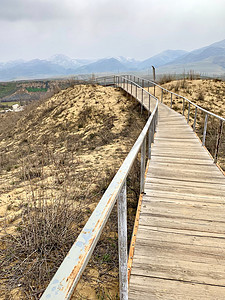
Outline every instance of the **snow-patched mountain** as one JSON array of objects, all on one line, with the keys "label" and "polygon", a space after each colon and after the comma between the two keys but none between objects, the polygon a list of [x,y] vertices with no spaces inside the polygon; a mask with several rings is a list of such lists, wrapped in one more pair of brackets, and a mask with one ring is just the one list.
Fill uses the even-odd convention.
[{"label": "snow-patched mountain", "polygon": [[140,60],[136,60],[136,59],[129,57],[120,56],[116,57],[111,57],[115,59],[124,65],[125,67],[135,69],[133,68],[137,68],[141,62]]},{"label": "snow-patched mountain", "polygon": [[162,52],[143,61],[139,61],[133,58],[121,56],[115,57],[109,57],[101,59],[75,59],[62,54],[55,55],[48,59],[44,60],[37,59],[29,61],[24,61],[20,60],[0,63],[0,81],[21,79],[38,78],[42,78],[58,76],[63,76],[76,74],[107,73],[111,72],[112,73],[149,70],[154,65],[157,69],[157,74],[170,72],[183,73],[185,69],[186,71],[193,70],[200,73],[217,74],[225,74],[225,39],[205,47],[189,52],[182,50],[167,50]]},{"label": "snow-patched mountain", "polygon": [[96,60],[88,59],[73,59],[65,55],[61,54],[56,54],[49,58],[48,61],[53,62],[51,63],[57,64],[67,69],[72,69],[77,68],[84,65],[94,62]]},{"label": "snow-patched mountain", "polygon": [[184,50],[166,50],[141,62],[138,67],[140,70],[144,69],[148,69],[152,67],[152,66],[157,67],[164,65],[182,56],[188,52]]}]

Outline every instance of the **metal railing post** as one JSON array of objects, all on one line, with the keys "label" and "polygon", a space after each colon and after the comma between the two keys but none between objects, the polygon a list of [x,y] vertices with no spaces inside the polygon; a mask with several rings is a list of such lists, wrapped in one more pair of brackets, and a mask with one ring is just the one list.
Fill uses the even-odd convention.
[{"label": "metal railing post", "polygon": [[189,101],[188,108],[188,112],[187,123],[189,123],[190,111],[190,103]]},{"label": "metal railing post", "polygon": [[156,113],[156,125],[158,125],[158,108],[157,106]]},{"label": "metal railing post", "polygon": [[151,123],[148,134],[148,157],[150,160],[151,156],[151,146],[153,138],[153,134],[154,135],[152,127],[153,127],[152,124],[154,123]]},{"label": "metal railing post", "polygon": [[120,299],[125,300],[129,299],[128,298],[128,279],[127,264],[128,260],[127,241],[127,202],[126,181],[123,186],[117,201],[118,221],[118,240],[119,262],[119,273]]},{"label": "metal railing post", "polygon": [[173,94],[171,92],[171,97],[170,108],[172,108],[172,96]]},{"label": "metal railing post", "polygon": [[183,99],[183,113],[182,113],[184,117],[185,105],[185,99]]},{"label": "metal railing post", "polygon": [[148,93],[149,91],[149,80],[147,81],[148,83]]},{"label": "metal railing post", "polygon": [[145,163],[146,147],[146,136],[142,144],[141,149],[141,171],[140,178],[141,176],[140,181],[140,194],[143,193],[144,193],[144,185],[145,169]]},{"label": "metal railing post", "polygon": [[143,112],[143,89],[142,87],[142,92],[141,105],[141,115]]},{"label": "metal railing post", "polygon": [[142,81],[142,88],[144,88],[144,78]]},{"label": "metal railing post", "polygon": [[163,103],[163,88],[161,91],[161,103]]},{"label": "metal railing post", "polygon": [[203,136],[202,145],[205,146],[205,142],[207,129],[208,115],[206,112],[204,125]]},{"label": "metal railing post", "polygon": [[197,113],[197,107],[195,107],[195,113],[193,126],[193,130],[195,133],[196,127]]},{"label": "metal railing post", "polygon": [[151,95],[149,93],[149,108],[148,106],[149,112],[149,116],[150,114],[151,110],[150,112],[151,99]]},{"label": "metal railing post", "polygon": [[154,120],[155,116],[154,115],[152,122],[152,129],[153,133],[152,138],[152,143],[154,143],[154,139],[155,129],[155,121]]},{"label": "metal railing post", "polygon": [[222,134],[223,125],[223,121],[221,120],[220,119],[220,124],[218,132],[218,136],[216,144],[214,159],[214,163],[217,163],[219,150],[220,143]]}]

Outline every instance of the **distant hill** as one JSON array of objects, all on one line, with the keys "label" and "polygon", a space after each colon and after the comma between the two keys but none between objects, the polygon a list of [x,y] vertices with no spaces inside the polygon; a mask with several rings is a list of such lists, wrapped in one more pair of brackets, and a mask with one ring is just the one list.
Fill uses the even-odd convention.
[{"label": "distant hill", "polygon": [[184,71],[184,69],[188,70],[192,70],[198,72],[205,72],[211,74],[220,74],[225,73],[225,40],[219,42],[211,44],[211,45],[192,51],[176,59],[171,62],[164,65],[157,71],[161,73],[174,71],[178,73]]},{"label": "distant hill", "polygon": [[81,67],[75,70],[76,73],[78,74],[95,73],[110,72],[114,72],[118,73],[119,72],[128,71],[128,69],[123,63],[118,60],[114,58],[109,58],[107,59],[102,59],[95,62]]},{"label": "distant hill", "polygon": [[4,67],[0,69],[0,80],[4,81],[5,80],[15,80],[19,79],[36,78],[43,78],[51,76],[60,76],[65,75],[67,74],[66,69],[58,64],[53,63],[49,61],[36,59],[27,62],[23,62],[16,64],[9,67]]},{"label": "distant hill", "polygon": [[36,59],[29,61],[18,60],[4,63],[0,63],[0,81],[5,81],[23,79],[32,79],[56,77],[79,74],[104,73],[114,73],[134,71],[145,71],[151,69],[153,64],[157,69],[157,74],[168,73],[181,73],[191,70],[199,73],[218,74],[225,74],[225,39],[205,47],[189,52],[182,50],[167,50],[142,61],[139,61],[133,58],[127,58],[122,56],[97,59],[77,59],[71,58],[62,54],[57,54],[45,60]]},{"label": "distant hill", "polygon": [[158,67],[166,64],[182,56],[189,52],[182,50],[168,50],[161,52],[161,53],[154,56],[141,62],[138,67],[139,70],[148,69],[152,67],[152,65],[156,67]]}]

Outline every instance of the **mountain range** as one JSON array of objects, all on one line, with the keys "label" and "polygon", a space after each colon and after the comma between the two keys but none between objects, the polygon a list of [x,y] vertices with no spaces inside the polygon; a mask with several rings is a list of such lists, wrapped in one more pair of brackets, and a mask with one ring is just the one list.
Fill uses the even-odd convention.
[{"label": "mountain range", "polygon": [[190,70],[201,73],[206,73],[210,75],[214,74],[218,75],[225,74],[225,39],[205,47],[189,52],[182,50],[167,50],[160,53],[145,60],[141,61],[131,58],[126,58],[121,56],[117,57],[111,57],[99,59],[73,59],[67,56],[60,54],[55,55],[45,60],[36,59],[28,61],[20,60],[12,61],[4,63],[0,63],[0,81],[4,81],[24,79],[32,79],[57,77],[80,74],[103,73],[116,73],[134,71],[139,72],[143,72],[151,69],[153,64],[157,69],[157,74],[168,73],[182,73]]}]

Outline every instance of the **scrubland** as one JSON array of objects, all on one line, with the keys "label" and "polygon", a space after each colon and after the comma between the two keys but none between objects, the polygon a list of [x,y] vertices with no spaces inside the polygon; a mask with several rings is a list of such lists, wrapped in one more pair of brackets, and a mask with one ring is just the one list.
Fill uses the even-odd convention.
[{"label": "scrubland", "polygon": [[[1,115],[0,130],[0,197],[1,245],[0,249],[1,263],[1,299],[39,299],[54,274],[89,217],[144,126],[148,114],[140,115],[140,106],[135,100],[127,98],[121,90],[110,87],[103,87],[95,85],[78,85],[61,91],[49,99],[31,103],[21,113],[10,113]],[[77,289],[75,299],[116,299],[118,294],[117,216],[115,207]],[[131,235],[139,192],[139,160],[137,160],[128,179],[128,223],[129,237]]]}]

